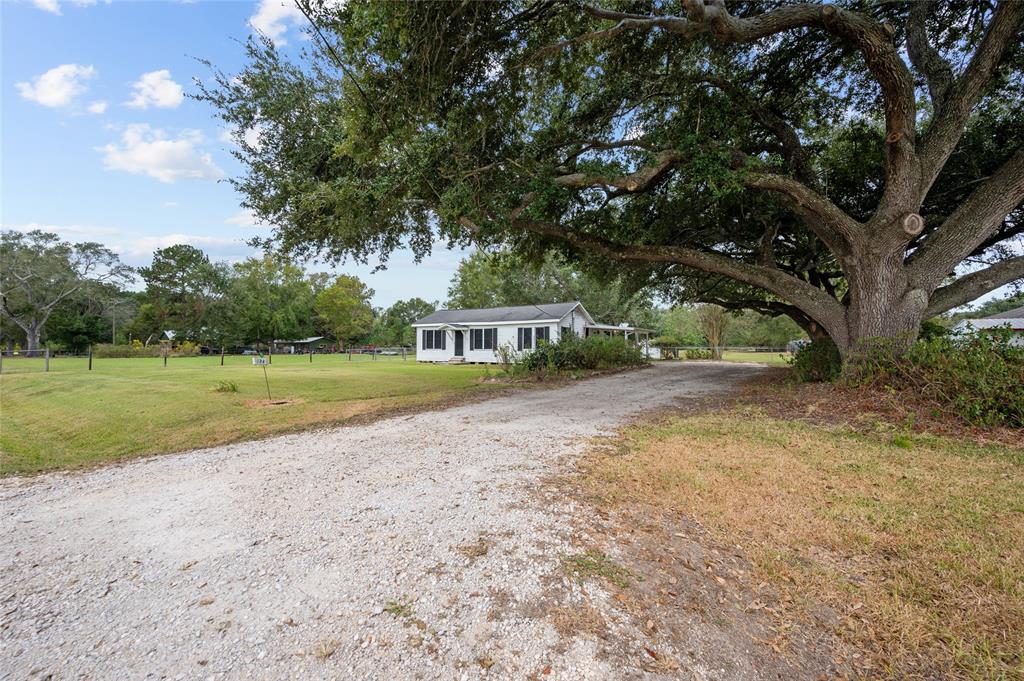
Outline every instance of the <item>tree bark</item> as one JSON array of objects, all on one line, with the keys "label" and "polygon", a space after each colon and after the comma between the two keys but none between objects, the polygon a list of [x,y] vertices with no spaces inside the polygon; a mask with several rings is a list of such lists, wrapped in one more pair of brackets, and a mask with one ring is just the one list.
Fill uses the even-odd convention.
[{"label": "tree bark", "polygon": [[900,252],[894,252],[883,243],[876,248],[861,246],[843,265],[849,284],[846,316],[847,333],[845,339],[831,335],[844,359],[854,359],[881,341],[900,347],[909,346],[916,338],[928,306],[929,292],[912,286]]}]

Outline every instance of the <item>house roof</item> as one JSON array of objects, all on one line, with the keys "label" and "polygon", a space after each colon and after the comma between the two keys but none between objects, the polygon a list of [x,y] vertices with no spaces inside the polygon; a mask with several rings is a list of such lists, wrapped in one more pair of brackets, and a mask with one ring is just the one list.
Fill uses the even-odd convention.
[{"label": "house roof", "polygon": [[1024,306],[1006,311],[986,316],[984,319],[990,319],[994,320],[1001,319],[1024,319]]},{"label": "house roof", "polygon": [[505,307],[453,310],[439,310],[416,321],[414,325],[449,324],[488,323],[551,320],[559,320],[575,308],[581,304],[577,301],[561,303]]},{"label": "house roof", "polygon": [[327,337],[321,336],[315,336],[302,339],[290,340],[274,340],[273,342],[277,344],[301,344],[310,343],[325,339]]}]

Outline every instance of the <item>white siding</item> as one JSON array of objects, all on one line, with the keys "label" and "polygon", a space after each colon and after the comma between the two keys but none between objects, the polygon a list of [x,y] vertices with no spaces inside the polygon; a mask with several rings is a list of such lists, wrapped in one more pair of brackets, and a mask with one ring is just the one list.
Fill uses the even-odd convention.
[{"label": "white siding", "polygon": [[[497,363],[498,359],[495,349],[471,349],[470,331],[474,329],[497,328],[497,346],[508,345],[515,351],[518,347],[518,328],[534,328],[534,343],[536,343],[536,327],[548,327],[550,342],[558,342],[561,326],[571,326],[578,337],[583,337],[586,325],[594,322],[581,307],[577,307],[558,322],[533,322],[477,323],[466,324],[467,328],[464,332],[464,357],[466,362],[487,363]],[[417,333],[417,361],[446,362],[454,357],[454,330],[447,330],[446,346],[444,350],[423,350],[423,329],[437,330],[440,325],[414,327]]]},{"label": "white siding", "polygon": [[436,330],[439,326],[431,326],[429,327],[420,327],[416,328],[417,340],[417,361],[438,362],[444,362],[449,360],[454,354],[454,341],[451,330],[447,332],[446,345],[446,349],[423,349],[423,330]]}]

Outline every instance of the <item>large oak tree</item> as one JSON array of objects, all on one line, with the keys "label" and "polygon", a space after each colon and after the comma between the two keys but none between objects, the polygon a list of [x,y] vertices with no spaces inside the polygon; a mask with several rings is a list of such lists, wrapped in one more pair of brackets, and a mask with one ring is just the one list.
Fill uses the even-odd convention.
[{"label": "large oak tree", "polygon": [[266,40],[249,43],[249,65],[202,92],[236,131],[247,173],[236,181],[250,208],[277,228],[273,241],[286,252],[366,259],[409,244],[421,256],[437,242],[497,244],[530,254],[556,250],[569,259],[640,269],[691,298],[790,315],[814,335],[828,334],[848,358],[865,338],[914,338],[923,320],[1024,276],[1019,240],[1024,182],[1022,95],[1024,2],[976,0],[904,3],[810,3],[640,0],[599,4],[541,2],[299,3],[312,21],[314,44],[293,62]]}]

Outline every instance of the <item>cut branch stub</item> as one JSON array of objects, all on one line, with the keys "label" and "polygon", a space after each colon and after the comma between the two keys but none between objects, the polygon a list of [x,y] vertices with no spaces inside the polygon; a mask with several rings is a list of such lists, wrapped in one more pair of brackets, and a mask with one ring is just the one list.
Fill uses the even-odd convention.
[{"label": "cut branch stub", "polygon": [[919,214],[913,213],[907,213],[901,220],[902,229],[908,236],[917,236],[924,230],[924,220]]}]

